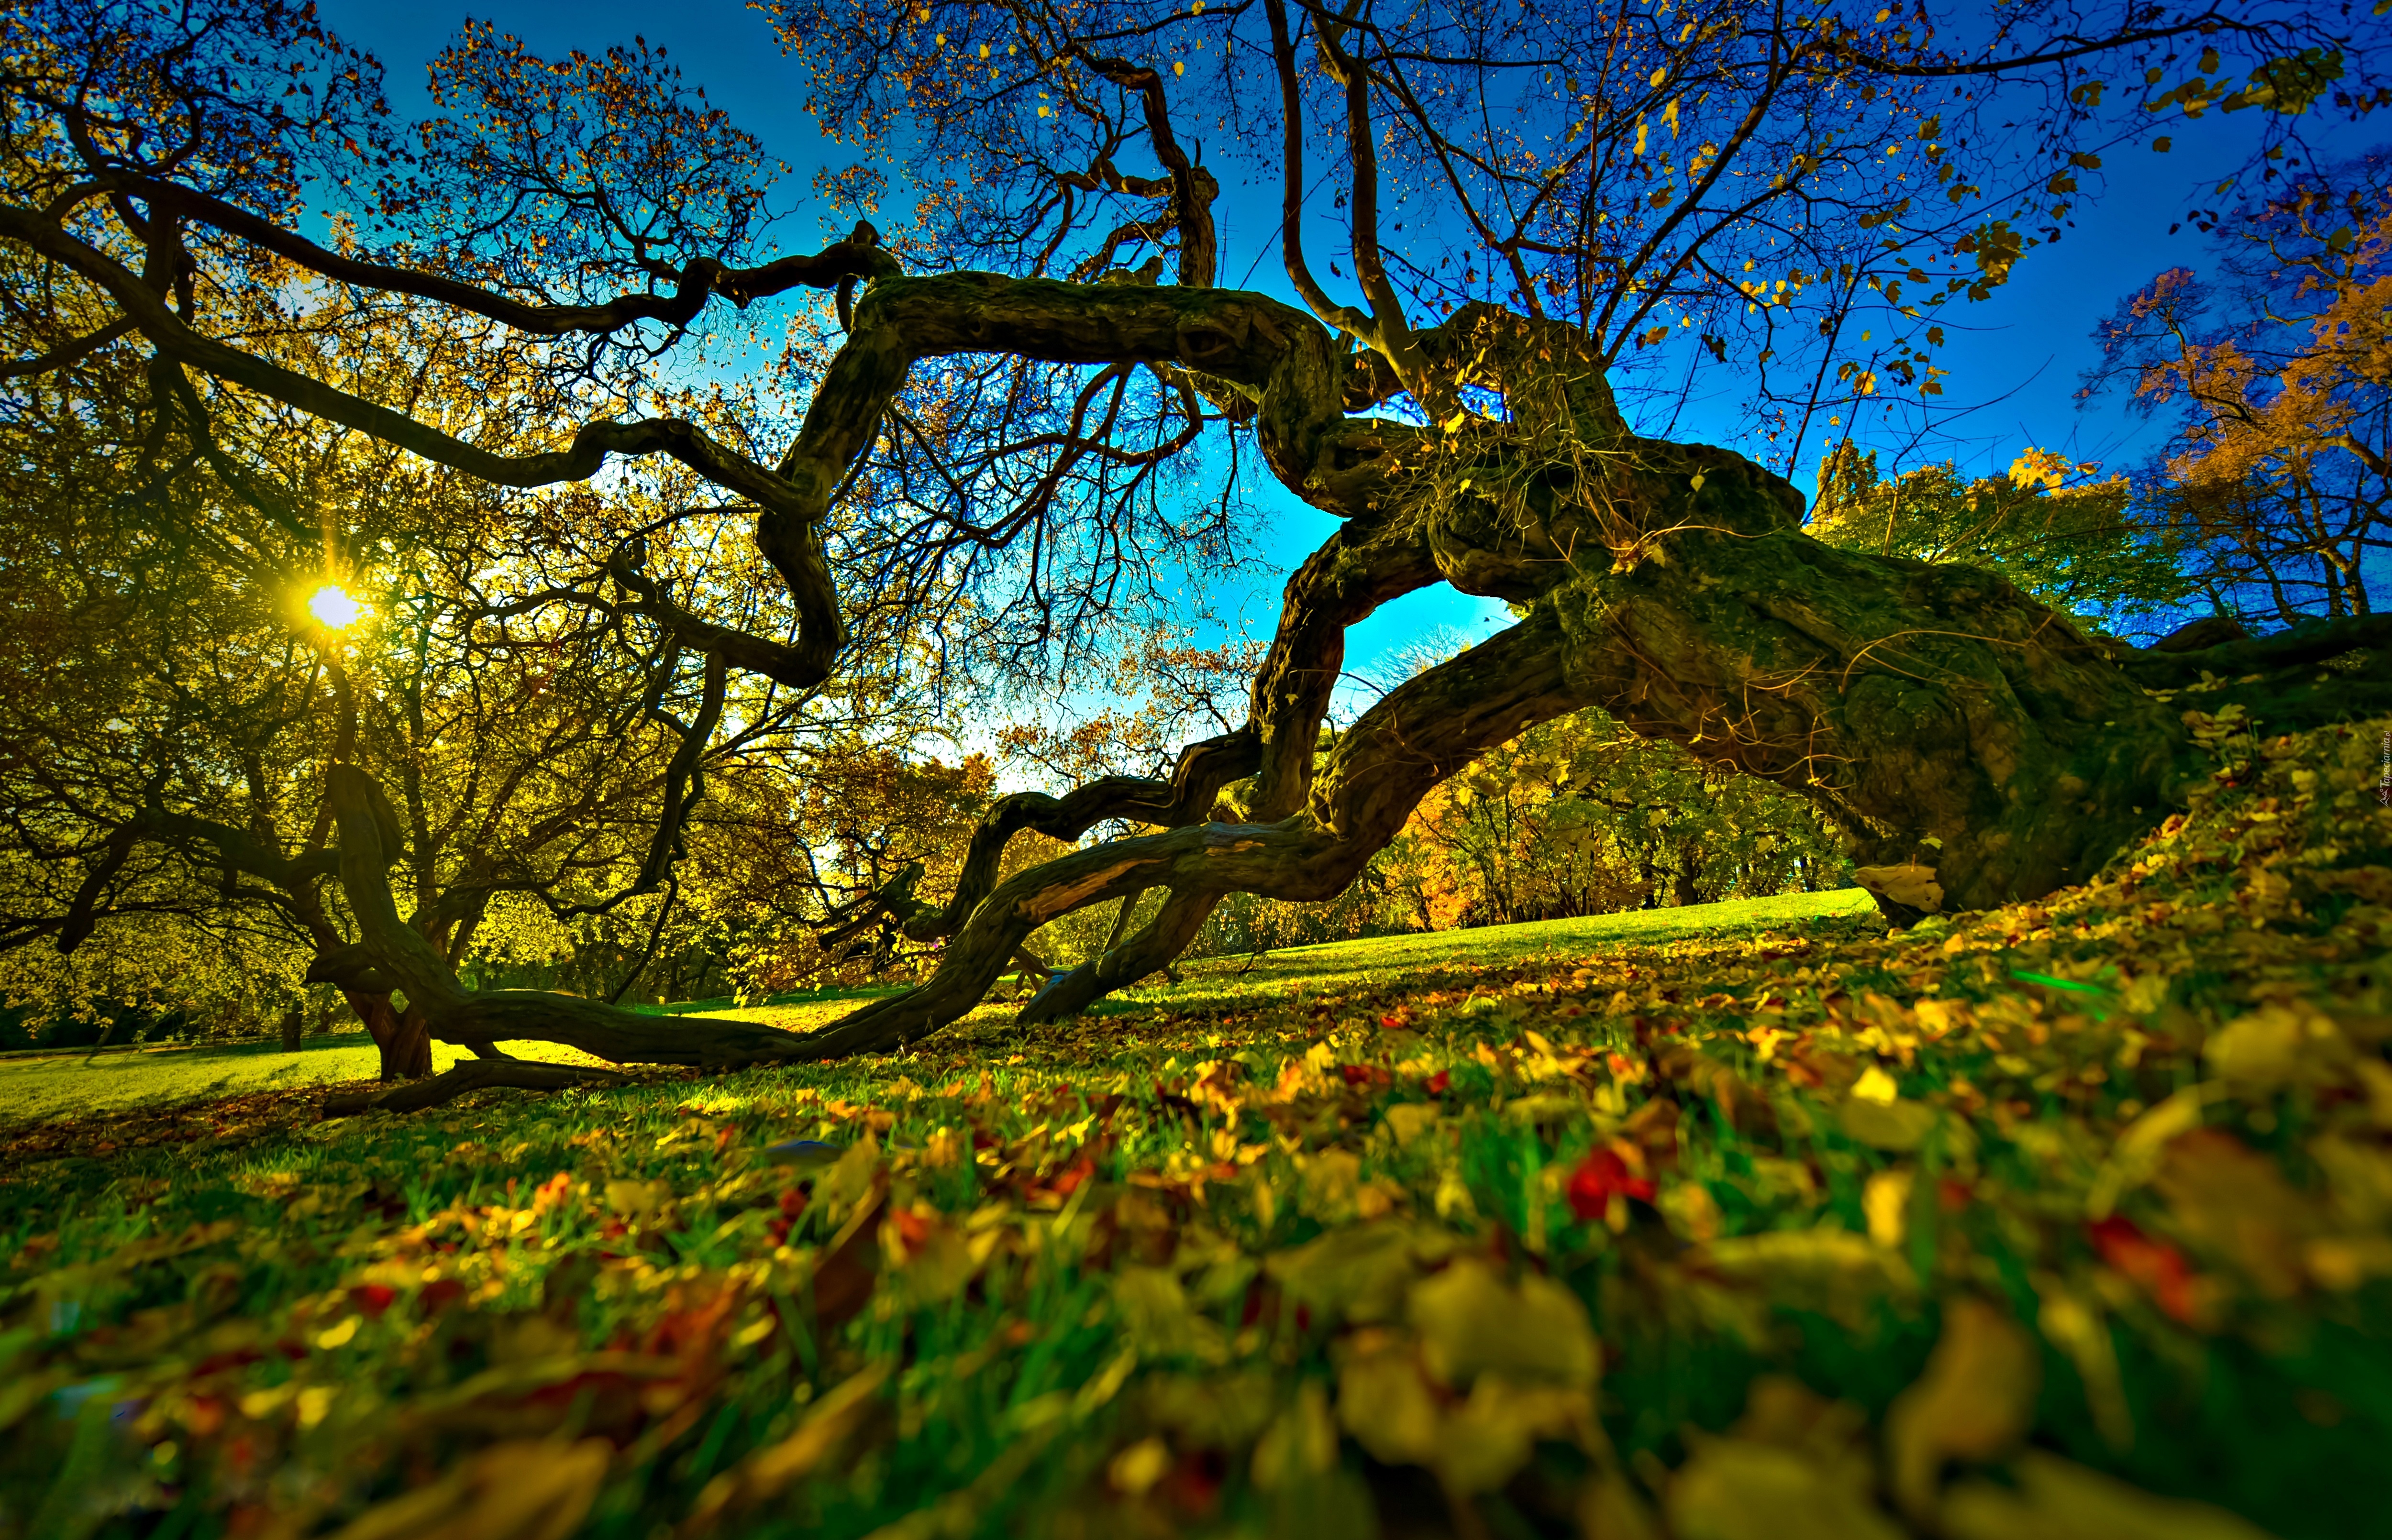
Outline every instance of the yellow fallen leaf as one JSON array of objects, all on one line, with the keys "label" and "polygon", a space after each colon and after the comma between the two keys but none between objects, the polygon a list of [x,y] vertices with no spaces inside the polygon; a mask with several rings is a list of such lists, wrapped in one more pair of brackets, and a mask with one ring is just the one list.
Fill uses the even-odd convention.
[{"label": "yellow fallen leaf", "polygon": [[1801,1452],[1742,1439],[1702,1439],[1693,1458],[1670,1481],[1665,1508],[1674,1540],[1906,1540],[1905,1533],[1869,1501],[1866,1466],[1820,1460]]},{"label": "yellow fallen leaf", "polygon": [[1340,1366],[1336,1409],[1339,1422],[1372,1457],[1385,1464],[1431,1464],[1438,1447],[1439,1410],[1410,1342],[1380,1334],[1380,1342],[1357,1349]]},{"label": "yellow fallen leaf", "polygon": [[1905,1152],[1918,1149],[1939,1119],[1934,1108],[1917,1102],[1881,1102],[1858,1098],[1846,1102],[1840,1118],[1845,1132],[1856,1141],[1888,1152]]},{"label": "yellow fallen leaf", "polygon": [[1887,1415],[1885,1433],[1892,1495],[1904,1511],[1921,1523],[1932,1519],[1938,1478],[1947,1459],[1985,1460],[2008,1451],[2030,1425],[2041,1371],[2037,1350],[2026,1332],[1991,1304],[1962,1294],[1944,1303],[1942,1334],[1921,1378],[1898,1396]]},{"label": "yellow fallen leaf", "polygon": [[1906,1210],[1912,1190],[1914,1173],[1906,1168],[1875,1172],[1868,1180],[1863,1192],[1863,1207],[1870,1239],[1878,1245],[1897,1249],[1904,1237]]},{"label": "yellow fallen leaf", "polygon": [[1564,1287],[1540,1275],[1529,1274],[1515,1288],[1503,1284],[1486,1262],[1465,1257],[1411,1289],[1409,1314],[1423,1339],[1424,1364],[1439,1382],[1457,1387],[1466,1386],[1482,1374],[1492,1373],[1523,1381],[1554,1381],[1579,1388],[1592,1387],[1599,1368],[1598,1348],[1582,1303]]},{"label": "yellow fallen leaf", "polygon": [[866,1367],[823,1395],[809,1407],[805,1419],[789,1437],[750,1455],[740,1465],[713,1478],[703,1491],[696,1508],[677,1532],[682,1540],[710,1532],[726,1516],[776,1497],[834,1454],[868,1415],[890,1369],[885,1361]]},{"label": "yellow fallen leaf", "polygon": [[1871,1065],[1852,1087],[1851,1094],[1858,1100],[1890,1106],[1899,1099],[1898,1085],[1880,1066]]},{"label": "yellow fallen leaf", "polygon": [[2013,1463],[2019,1482],[2016,1491],[1979,1478],[1961,1484],[1946,1499],[1941,1513],[1941,1532],[1951,1540],[2268,1540],[2268,1533],[2233,1514],[2206,1504],[2163,1498],[2053,1456],[2028,1450]]},{"label": "yellow fallen leaf", "polygon": [[613,1447],[603,1438],[568,1443],[561,1440],[505,1442],[485,1449],[432,1483],[375,1507],[337,1533],[332,1540],[565,1540],[582,1523],[608,1468]]}]

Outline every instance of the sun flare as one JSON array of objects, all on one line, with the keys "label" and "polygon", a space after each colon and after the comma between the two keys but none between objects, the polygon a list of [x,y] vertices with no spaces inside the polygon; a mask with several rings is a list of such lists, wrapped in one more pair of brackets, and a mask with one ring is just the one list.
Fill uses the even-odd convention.
[{"label": "sun flare", "polygon": [[311,615],[322,625],[332,629],[344,628],[355,623],[362,611],[358,602],[338,586],[329,584],[318,589],[309,599],[307,607]]}]

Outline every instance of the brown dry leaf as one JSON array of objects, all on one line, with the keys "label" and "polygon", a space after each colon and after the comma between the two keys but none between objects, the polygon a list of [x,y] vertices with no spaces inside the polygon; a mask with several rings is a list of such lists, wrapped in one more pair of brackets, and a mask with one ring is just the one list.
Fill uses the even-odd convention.
[{"label": "brown dry leaf", "polygon": [[2231,1259],[2265,1296],[2281,1299],[2296,1294],[2302,1286],[2300,1243],[2313,1225],[2310,1206],[2285,1180],[2274,1158],[2252,1150],[2223,1130],[2203,1129],[2185,1134],[2170,1144],[2153,1186],[2168,1200],[2175,1220],[2186,1239],[2216,1255]]},{"label": "brown dry leaf", "polygon": [[1947,1459],[1984,1460],[2005,1453],[2030,1426],[2040,1376],[2037,1349],[2025,1331],[1993,1306],[1971,1296],[1958,1296],[1945,1302],[1941,1337],[1920,1379],[1896,1398],[1886,1417],[1886,1441],[1892,1493],[1904,1512],[1921,1521],[1932,1515],[1938,1478]]},{"label": "brown dry leaf", "polygon": [[333,1540],[566,1540],[583,1521],[608,1468],[613,1449],[604,1438],[568,1443],[562,1441],[513,1441],[493,1445],[457,1467],[435,1483],[375,1507],[338,1532]]}]

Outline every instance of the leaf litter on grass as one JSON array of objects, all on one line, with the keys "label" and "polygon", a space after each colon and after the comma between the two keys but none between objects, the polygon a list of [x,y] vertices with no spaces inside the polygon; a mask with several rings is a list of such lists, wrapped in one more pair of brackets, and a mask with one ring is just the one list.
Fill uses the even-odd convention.
[{"label": "leaf litter on grass", "polygon": [[1155,1004],[1022,1034],[969,1025],[892,1059],[646,1083],[313,1125],[289,1093],[243,1099],[238,1146],[124,1147],[72,1183],[19,1171],[0,1193],[11,1259],[0,1308],[0,1532],[58,1535],[418,1537],[1563,1534],[1607,1537],[2355,1535],[2386,1529],[2372,1477],[2392,1422],[2392,1072],[2383,971],[2392,894],[2373,726],[2235,743],[2198,801],[2080,889],[1887,936],[1860,920],[1375,979],[1197,1008]]}]

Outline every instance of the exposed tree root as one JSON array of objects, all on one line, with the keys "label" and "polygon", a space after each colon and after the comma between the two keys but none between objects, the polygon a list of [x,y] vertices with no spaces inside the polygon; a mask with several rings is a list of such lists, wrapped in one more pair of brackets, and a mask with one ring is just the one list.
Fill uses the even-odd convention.
[{"label": "exposed tree root", "polygon": [[404,1114],[439,1106],[473,1091],[501,1088],[550,1092],[590,1084],[622,1084],[629,1078],[619,1072],[590,1067],[566,1066],[502,1058],[471,1060],[432,1078],[397,1084],[376,1092],[342,1094],[327,1096],[321,1109],[325,1119],[361,1114],[374,1109]]}]

